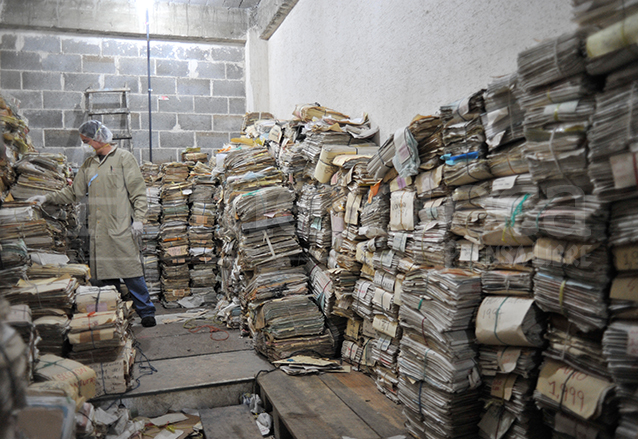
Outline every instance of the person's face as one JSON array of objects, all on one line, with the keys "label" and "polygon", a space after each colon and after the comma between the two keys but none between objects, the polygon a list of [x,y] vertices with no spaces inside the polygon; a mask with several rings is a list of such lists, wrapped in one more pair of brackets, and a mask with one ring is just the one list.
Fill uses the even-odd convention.
[{"label": "person's face", "polygon": [[81,134],[80,133],[80,137],[83,143],[90,145],[96,152],[103,148],[105,145],[104,143],[97,141],[94,140]]}]

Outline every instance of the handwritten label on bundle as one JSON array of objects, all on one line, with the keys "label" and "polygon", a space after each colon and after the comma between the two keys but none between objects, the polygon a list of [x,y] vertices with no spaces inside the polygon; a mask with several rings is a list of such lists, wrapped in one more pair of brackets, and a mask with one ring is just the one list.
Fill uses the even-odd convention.
[{"label": "handwritten label on bundle", "polygon": [[615,189],[620,189],[637,186],[638,182],[638,153],[632,152],[613,156],[609,159],[611,165]]},{"label": "handwritten label on bundle", "polygon": [[399,191],[391,194],[390,229],[393,231],[409,231],[414,230],[414,205],[415,193],[410,191]]},{"label": "handwritten label on bundle", "polygon": [[406,245],[408,237],[408,233],[396,233],[392,242],[392,247],[393,249],[401,252],[405,252]]},{"label": "handwritten label on bundle", "polygon": [[117,361],[106,363],[100,363],[89,365],[96,373],[97,377],[96,384],[97,397],[106,394],[114,394],[126,392],[127,386],[125,377],[126,363],[122,360],[115,360]]},{"label": "handwritten label on bundle", "polygon": [[484,299],[479,308],[476,319],[476,336],[479,343],[491,345],[530,346],[535,346],[528,341],[522,327],[527,314],[534,303],[534,299],[509,296],[491,296]]},{"label": "handwritten label on bundle", "polygon": [[631,271],[638,270],[638,245],[634,244],[631,245],[614,247],[612,250],[614,258],[614,264],[616,269],[620,271]]},{"label": "handwritten label on bundle", "polygon": [[626,350],[627,355],[636,357],[638,354],[638,327],[634,326],[628,330],[627,335],[628,338],[627,343],[627,352]]},{"label": "handwritten label on bundle", "polygon": [[442,179],[443,175],[443,165],[433,170],[421,173],[416,177],[415,182],[416,187],[419,195],[426,194],[438,188],[441,184]]},{"label": "handwritten label on bundle", "polygon": [[475,244],[468,241],[469,242],[462,242],[461,245],[459,259],[461,261],[470,261],[475,262],[479,260],[479,246]]},{"label": "handwritten label on bundle", "polygon": [[492,191],[498,191],[512,189],[514,186],[519,175],[514,175],[512,176],[503,177],[494,179],[492,183]]},{"label": "handwritten label on bundle", "polygon": [[374,317],[373,324],[373,328],[377,331],[383,334],[389,335],[391,337],[395,337],[398,325],[398,322],[392,322],[382,316],[378,315]]},{"label": "handwritten label on bundle", "polygon": [[546,359],[539,376],[536,389],[543,395],[562,407],[574,413],[584,419],[590,419],[600,412],[599,408],[606,395],[614,386],[613,382],[594,377],[556,360]]},{"label": "handwritten label on bundle", "polygon": [[610,293],[610,298],[613,299],[627,300],[638,301],[638,276],[619,276],[614,279],[611,286]]},{"label": "handwritten label on bundle", "polygon": [[515,382],[518,376],[514,374],[497,374],[492,382],[491,391],[491,396],[509,401],[511,398]]}]

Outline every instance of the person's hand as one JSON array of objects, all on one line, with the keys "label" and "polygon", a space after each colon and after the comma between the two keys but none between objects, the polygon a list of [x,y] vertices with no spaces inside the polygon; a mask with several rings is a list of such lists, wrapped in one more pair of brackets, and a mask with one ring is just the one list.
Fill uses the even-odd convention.
[{"label": "person's hand", "polygon": [[135,239],[137,239],[142,235],[143,231],[143,226],[142,222],[138,221],[134,221],[132,224],[131,229],[133,235]]},{"label": "person's hand", "polygon": [[37,195],[27,199],[26,202],[31,203],[35,203],[39,205],[41,205],[45,203],[46,201],[46,196],[42,195]]}]

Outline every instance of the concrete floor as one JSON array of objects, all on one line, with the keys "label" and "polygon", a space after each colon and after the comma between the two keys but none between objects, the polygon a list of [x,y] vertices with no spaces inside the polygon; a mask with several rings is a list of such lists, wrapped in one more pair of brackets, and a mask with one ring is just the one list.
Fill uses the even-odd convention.
[{"label": "concrete floor", "polygon": [[[132,414],[151,417],[163,415],[167,412],[185,409],[207,409],[238,404],[242,393],[252,393],[256,376],[260,371],[273,369],[272,365],[254,351],[251,338],[240,338],[238,330],[230,330],[217,323],[201,320],[191,320],[185,309],[165,309],[156,303],[158,325],[151,328],[141,327],[137,318],[133,321],[133,332],[137,341],[138,350],[133,376],[134,380],[133,389],[121,396],[105,396],[95,401],[101,406],[107,406],[115,402],[122,404],[131,410]],[[192,325],[211,325],[222,330],[211,335],[216,339],[211,339],[210,328],[204,327],[193,333],[184,327],[185,323]]]}]

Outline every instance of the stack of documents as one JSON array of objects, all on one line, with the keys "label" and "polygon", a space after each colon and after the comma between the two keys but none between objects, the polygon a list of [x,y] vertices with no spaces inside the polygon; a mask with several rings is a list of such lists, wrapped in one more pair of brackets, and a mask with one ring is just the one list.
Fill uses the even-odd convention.
[{"label": "stack of documents", "polygon": [[609,370],[617,387],[621,417],[615,437],[630,437],[635,434],[638,429],[636,422],[638,410],[638,402],[635,395],[638,388],[638,357],[636,353],[636,335],[638,331],[638,320],[616,320],[609,325],[604,334],[603,341],[603,349],[604,355],[608,362]]},{"label": "stack of documents", "polygon": [[534,280],[534,297],[538,306],[545,311],[564,315],[581,330],[585,332],[604,328],[607,324],[608,314],[606,298],[607,298],[611,271],[608,252],[604,246],[599,244],[590,244],[541,238],[536,242],[534,252],[536,257],[534,264],[537,270]]},{"label": "stack of documents", "polygon": [[496,178],[528,173],[529,171],[529,166],[524,154],[524,140],[519,140],[491,151],[487,156],[490,173]]},{"label": "stack of documents", "polygon": [[524,137],[523,132],[523,120],[525,113],[519,105],[517,97],[519,93],[517,89],[517,85],[518,79],[517,74],[512,74],[497,78],[489,84],[485,92],[485,107],[486,113],[481,116],[486,136],[486,142],[491,150],[498,148],[499,146],[508,144]]},{"label": "stack of documents", "polygon": [[124,346],[127,336],[128,321],[124,315],[123,306],[119,306],[114,311],[103,311],[84,313],[75,313],[71,321],[68,337],[73,350],[69,357],[84,363],[109,362],[115,360]]},{"label": "stack of documents", "polygon": [[[0,422],[3,427],[3,433],[7,437],[14,437],[15,413],[26,405],[26,390],[28,379],[28,353],[25,345],[17,332],[10,326],[0,321],[0,350],[3,354],[3,360],[0,364]],[[0,316],[4,316],[8,310],[8,306],[6,302],[0,300]]]},{"label": "stack of documents", "polygon": [[[259,302],[251,302],[248,306],[251,322],[255,330],[259,331],[260,337],[253,333],[255,348],[264,355],[269,355],[269,344],[278,340],[296,338],[298,342],[309,339],[313,336],[318,337],[325,333],[325,319],[321,311],[310,297],[303,295],[292,295],[287,297]],[[299,351],[305,350],[301,347]]]},{"label": "stack of documents", "polygon": [[[563,239],[584,242],[602,242],[606,237],[607,222],[609,215],[609,205],[602,203],[595,195],[582,195],[582,193],[574,193],[567,187],[563,186],[564,190],[547,200],[541,200],[530,210],[524,213],[524,218],[522,226],[523,233],[527,235],[543,235],[558,239]],[[577,187],[576,192],[581,191]]]},{"label": "stack of documents", "polygon": [[596,97],[596,110],[592,118],[592,126],[588,133],[589,149],[588,157],[590,162],[588,172],[594,186],[594,193],[603,201],[617,201],[636,197],[636,187],[638,183],[634,170],[634,164],[638,154],[635,149],[638,132],[638,122],[633,115],[633,109],[638,100],[638,86],[635,81],[638,67],[635,63],[608,76],[604,92],[598,93]]},{"label": "stack of documents", "polygon": [[[579,431],[591,431],[592,437],[613,437],[613,430],[617,419],[616,399],[614,395],[614,383],[609,379],[586,373],[557,360],[547,358],[541,368],[534,396],[536,403],[544,412],[545,423],[552,418],[555,429],[568,433]],[[567,416],[567,422],[561,418]]]},{"label": "stack of documents", "polygon": [[308,293],[308,278],[303,266],[289,267],[283,269],[265,270],[255,274],[248,284],[241,298],[243,303],[249,303],[258,304],[268,300],[295,295],[301,295],[306,296]]},{"label": "stack of documents", "polygon": [[[399,365],[399,398],[413,414],[408,417],[408,423],[414,417],[424,416],[427,436],[444,437],[460,437],[464,434],[475,433],[481,408],[477,391],[481,381],[476,360],[476,347],[470,327],[480,299],[480,277],[466,271],[455,269],[427,270],[418,270],[407,273],[402,284],[400,319],[404,332],[400,342]],[[460,409],[463,417],[454,416]]]},{"label": "stack of documents", "polygon": [[575,368],[594,375],[605,377],[610,377],[607,360],[603,354],[602,337],[602,331],[596,331],[584,332],[580,330],[566,318],[556,314],[552,314],[549,319],[549,323],[545,337],[549,343],[548,347],[544,352],[544,356],[562,361]]},{"label": "stack of documents", "polygon": [[638,10],[633,2],[611,1],[602,5],[598,2],[594,2],[599,10],[605,11],[600,14],[592,14],[595,24],[590,27],[586,41],[587,63],[587,72],[593,75],[599,75],[606,74],[635,61],[637,57],[635,52],[638,42],[635,34],[638,24]]},{"label": "stack of documents", "polygon": [[449,230],[454,208],[453,201],[449,198],[439,198],[427,201],[423,204],[423,208],[418,213],[419,221],[406,247],[406,252],[415,263],[429,266],[444,267],[450,267],[452,262],[453,253],[451,235]]},{"label": "stack of documents", "polygon": [[585,71],[585,60],[582,55],[581,48],[584,36],[582,32],[572,32],[543,42],[518,54],[518,73],[520,85],[525,92],[536,87],[543,86]]},{"label": "stack of documents", "polygon": [[24,200],[36,195],[40,195],[59,190],[68,185],[67,176],[65,166],[66,162],[66,158],[63,154],[43,153],[30,153],[25,155],[16,163],[15,168],[18,177],[16,183],[11,189],[11,194],[15,200]]},{"label": "stack of documents", "polygon": [[408,127],[417,143],[417,148],[419,153],[420,165],[420,170],[430,170],[440,164],[440,156],[443,155],[442,128],[442,122],[439,116],[429,116],[416,115],[413,119]]},{"label": "stack of documents", "polygon": [[382,185],[378,190],[371,188],[367,198],[362,203],[360,221],[359,234],[371,239],[377,237],[382,237],[387,234],[388,226],[390,219],[390,195],[388,189],[388,185]]},{"label": "stack of documents", "polygon": [[12,304],[24,304],[29,305],[33,313],[34,317],[38,317],[48,309],[55,309],[63,311],[68,315],[72,315],[78,281],[72,277],[68,276],[59,278],[51,278],[28,280],[21,279],[15,286],[4,291],[3,297]]},{"label": "stack of documents", "polygon": [[52,354],[61,356],[67,353],[68,349],[67,342],[67,334],[70,328],[70,320],[65,311],[54,309],[39,312],[39,317],[34,319],[34,324],[39,335],[40,339],[37,345],[38,351],[42,354]]}]

